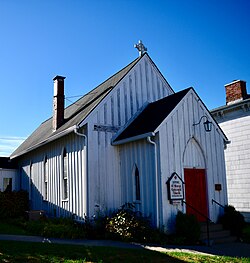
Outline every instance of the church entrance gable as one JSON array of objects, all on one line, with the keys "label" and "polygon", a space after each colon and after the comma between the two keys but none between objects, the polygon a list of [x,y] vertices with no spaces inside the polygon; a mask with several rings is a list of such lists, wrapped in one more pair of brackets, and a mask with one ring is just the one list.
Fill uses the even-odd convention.
[{"label": "church entrance gable", "polygon": [[206,171],[205,166],[206,168],[206,163],[204,155],[202,150],[195,138],[189,140],[186,147],[183,158],[184,175],[185,189],[186,212],[188,214],[194,214],[199,222],[205,221],[208,216],[207,188]]}]

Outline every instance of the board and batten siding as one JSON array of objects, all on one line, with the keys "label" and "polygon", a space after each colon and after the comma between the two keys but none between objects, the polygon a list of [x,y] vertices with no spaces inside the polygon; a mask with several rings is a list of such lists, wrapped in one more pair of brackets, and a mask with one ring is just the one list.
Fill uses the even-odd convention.
[{"label": "board and batten siding", "polygon": [[101,102],[87,118],[83,121],[82,125],[88,125],[88,134],[89,150],[88,155],[89,187],[90,201],[89,205],[90,217],[100,211],[108,211],[119,208],[124,202],[123,191],[125,187],[120,174],[122,173],[120,166],[119,146],[111,146],[111,140],[116,132],[102,131],[98,131],[94,130],[94,125],[106,125],[118,128],[122,128],[137,111],[147,102],[151,102],[160,99],[173,93],[172,89],[147,56],[144,56],[128,73],[116,86]]},{"label": "board and batten siding", "polygon": [[[131,203],[135,205],[136,210],[141,212],[144,216],[149,217],[152,223],[156,226],[156,191],[155,168],[154,148],[146,139],[137,141],[125,144],[119,146],[120,150],[121,166],[121,182],[123,186],[122,197],[122,203]],[[136,200],[136,182],[134,169],[136,165],[137,169],[138,167],[139,176],[140,196],[140,200]]]},{"label": "board and batten siding", "polygon": [[[21,188],[29,191],[29,197],[31,204],[31,209],[36,210],[46,210],[50,215],[60,217],[76,215],[76,218],[83,219],[87,211],[86,202],[84,201],[86,192],[84,183],[86,179],[86,143],[84,138],[72,133],[62,138],[43,146],[35,151],[25,155],[18,161],[21,168]],[[68,186],[68,197],[65,201],[63,198],[63,170],[63,153],[65,149],[67,156]],[[47,200],[45,200],[44,167],[45,163],[45,159],[47,159],[48,167],[48,178],[47,185],[48,189],[47,194]]]},{"label": "board and batten siding", "polygon": [[[185,207],[181,205],[175,206],[170,204],[168,198],[166,183],[169,177],[175,172],[184,180],[184,168],[202,168],[206,169],[207,190],[209,214],[210,219],[216,223],[218,217],[222,212],[220,208],[214,204],[212,206],[212,198],[223,205],[227,204],[227,194],[224,158],[224,142],[223,137],[220,131],[216,129],[216,124],[209,118],[213,123],[213,127],[211,132],[206,132],[202,121],[200,125],[194,126],[192,125],[198,122],[203,115],[209,116],[209,114],[194,92],[190,91],[160,126],[157,130],[159,133],[159,146],[160,165],[161,163],[159,178],[161,178],[162,198],[163,212],[161,220],[167,229],[173,228],[174,220],[178,210],[185,212]],[[215,184],[222,184],[222,191],[215,191]]]}]

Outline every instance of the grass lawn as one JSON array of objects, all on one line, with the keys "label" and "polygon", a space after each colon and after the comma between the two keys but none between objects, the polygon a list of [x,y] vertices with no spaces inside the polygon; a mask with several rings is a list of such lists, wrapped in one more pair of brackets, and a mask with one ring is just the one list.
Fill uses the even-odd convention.
[{"label": "grass lawn", "polygon": [[[100,263],[109,262],[120,262],[118,263],[127,262],[131,263],[136,262],[136,263],[145,262],[166,262],[175,263],[192,262],[196,263],[205,262],[229,262],[233,263],[235,262],[250,263],[250,259],[242,258],[237,258],[214,256],[207,256],[188,253],[171,252],[167,253],[162,253],[154,251],[139,249],[128,249],[108,247],[91,247],[75,245],[67,245],[43,243],[15,242],[17,241],[0,241],[0,262],[69,262],[73,263],[78,262],[96,262]],[[28,234],[23,228],[15,224],[9,220],[5,221],[0,220],[0,234],[12,234],[23,235]]]},{"label": "grass lawn", "polygon": [[79,262],[97,262],[101,263],[108,262],[120,262],[118,263],[127,262],[131,263],[150,262],[168,262],[172,263],[195,262],[243,262],[241,263],[250,262],[250,259],[211,256],[205,256],[193,254],[172,252],[167,254],[158,252],[140,249],[127,249],[108,247],[91,247],[75,245],[67,245],[43,243],[15,242],[17,241],[0,241],[0,262],[69,262],[74,263]]},{"label": "grass lawn", "polygon": [[180,260],[158,252],[140,249],[124,249],[109,247],[92,247],[73,245],[67,245],[43,243],[16,242],[14,241],[0,241],[0,262],[120,262],[129,262],[133,263],[146,262],[181,262]]}]

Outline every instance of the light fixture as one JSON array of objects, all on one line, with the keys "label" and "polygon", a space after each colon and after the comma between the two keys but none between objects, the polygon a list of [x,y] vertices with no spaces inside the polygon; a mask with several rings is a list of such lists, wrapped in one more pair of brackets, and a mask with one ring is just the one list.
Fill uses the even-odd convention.
[{"label": "light fixture", "polygon": [[206,118],[206,122],[205,120],[203,124],[206,132],[210,132],[212,128],[212,122],[209,121],[207,117],[207,115],[206,117],[205,115],[201,117],[198,123],[193,124],[193,126],[200,124],[201,120],[204,118]]}]

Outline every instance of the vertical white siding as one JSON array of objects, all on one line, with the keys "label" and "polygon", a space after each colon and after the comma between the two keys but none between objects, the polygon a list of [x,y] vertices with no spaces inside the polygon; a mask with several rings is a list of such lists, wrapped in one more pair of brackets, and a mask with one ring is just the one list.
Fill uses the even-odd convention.
[{"label": "vertical white siding", "polygon": [[[156,215],[156,203],[155,180],[155,174],[154,151],[154,147],[145,140],[140,141],[119,146],[120,150],[121,174],[122,196],[122,204],[128,202],[137,204],[136,206],[139,211],[145,216],[151,217],[153,223],[156,223],[155,213]],[[137,201],[135,195],[135,180],[133,172],[133,169],[135,165],[138,167],[140,180],[141,198],[140,202]]]},{"label": "vertical white siding", "polygon": [[[225,180],[224,148],[223,136],[217,130],[214,124],[211,132],[206,132],[202,122],[196,126],[192,124],[199,122],[201,116],[205,115],[209,116],[207,111],[194,93],[190,92],[182,101],[178,106],[159,127],[159,141],[161,164],[161,169],[160,167],[162,182],[161,181],[162,191],[162,200],[163,208],[162,221],[167,229],[173,228],[173,219],[178,210],[185,211],[185,207],[179,206],[177,207],[170,204],[167,198],[167,190],[166,183],[169,177],[175,172],[184,179],[184,168],[188,167],[205,168],[208,191],[208,197],[209,217],[214,221],[216,221],[221,211],[216,205],[212,205],[212,198],[224,205],[227,204],[227,194]],[[222,184],[222,192],[215,191],[214,184]]]},{"label": "vertical white siding", "polygon": [[[120,127],[124,126],[135,113],[142,107],[145,102],[161,99],[162,97],[174,93],[169,85],[145,55],[140,61],[110,93],[98,106],[93,112],[83,123],[88,123],[89,155],[89,168],[90,202],[89,206],[90,212],[90,216],[94,214],[100,209],[103,211],[107,211],[115,209],[121,206],[126,198],[124,197],[123,184],[120,173],[120,165],[119,147],[115,147],[110,145],[114,132],[94,131],[94,125],[106,125]],[[143,157],[148,159],[148,156]],[[132,170],[129,173],[131,174]]]},{"label": "vertical white siding", "polygon": [[[87,208],[83,199],[84,195],[84,186],[83,184],[86,173],[85,166],[86,148],[84,139],[72,133],[71,135],[66,136],[61,139],[42,147],[36,151],[36,154],[28,154],[19,160],[19,164],[22,168],[21,177],[21,185],[22,189],[29,190],[30,174],[30,163],[32,163],[32,181],[33,183],[31,209],[45,209],[49,214],[59,216],[67,216],[75,214],[77,217],[83,218]],[[68,183],[69,195],[67,200],[62,200],[62,159],[63,149],[65,149],[68,155]],[[44,191],[44,163],[45,157],[47,157],[48,165],[48,199],[47,201],[43,199]]]}]

